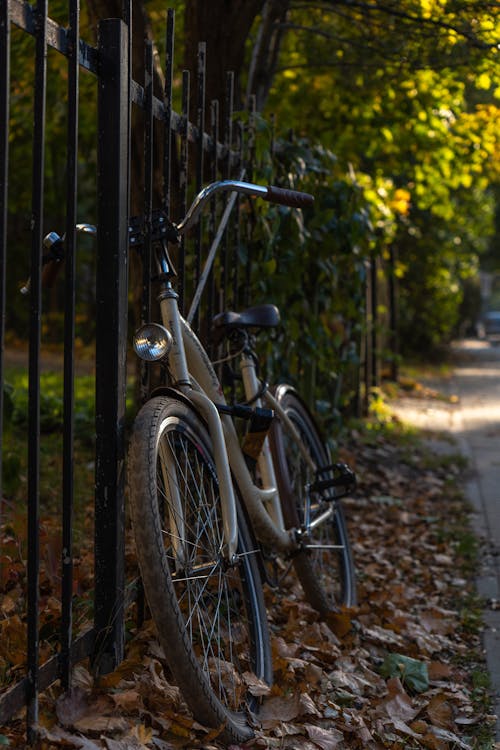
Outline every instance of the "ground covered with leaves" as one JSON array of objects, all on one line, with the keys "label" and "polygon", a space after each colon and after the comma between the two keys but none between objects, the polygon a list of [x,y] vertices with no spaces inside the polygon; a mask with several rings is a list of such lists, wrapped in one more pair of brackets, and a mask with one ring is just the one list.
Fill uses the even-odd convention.
[{"label": "ground covered with leaves", "polygon": [[[272,632],[275,680],[271,688],[256,683],[250,688],[263,698],[255,739],[245,747],[320,750],[351,748],[427,748],[437,750],[493,747],[493,718],[489,714],[488,681],[481,653],[481,608],[472,583],[477,543],[468,530],[468,512],[460,487],[465,463],[450,446],[445,456],[433,444],[423,443],[393,420],[380,427],[351,429],[344,455],[358,475],[358,490],[346,505],[358,576],[359,606],[323,622],[300,597],[268,590],[267,601]],[[164,656],[149,622],[129,640],[125,662],[95,685],[85,663],[76,667],[72,693],[63,696],[56,685],[40,698],[41,748],[69,748],[121,750],[200,748],[219,750],[218,732],[194,723],[177,688],[167,681]],[[24,717],[1,729],[1,743],[24,747]]]}]

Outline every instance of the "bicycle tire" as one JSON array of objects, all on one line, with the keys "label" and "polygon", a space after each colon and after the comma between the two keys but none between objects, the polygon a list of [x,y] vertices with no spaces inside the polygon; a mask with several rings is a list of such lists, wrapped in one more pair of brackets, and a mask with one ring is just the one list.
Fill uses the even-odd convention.
[{"label": "bicycle tire", "polygon": [[[301,549],[292,561],[308,602],[323,616],[344,606],[355,606],[357,601],[355,571],[343,507],[340,500],[315,500],[310,509],[312,520],[331,506],[334,516],[309,533],[308,544],[335,545],[337,549]],[[304,521],[307,484],[313,481],[311,471],[300,452],[297,443],[276,419],[270,433],[271,448],[286,528],[301,528]],[[318,467],[330,465],[329,451],[311,414],[296,392],[290,387],[280,386],[275,396],[300,435],[302,443]]]},{"label": "bicycle tire", "polygon": [[171,672],[195,718],[202,724],[212,727],[224,726],[221,736],[227,740],[242,742],[253,737],[252,718],[259,706],[245,688],[244,673],[249,672],[268,683],[273,679],[269,633],[261,581],[250,535],[237,498],[239,535],[237,565],[227,565],[221,553],[223,538],[221,507],[214,461],[211,452],[209,435],[201,420],[189,405],[171,398],[160,396],[152,399],[144,405],[135,420],[129,453],[129,493],[138,560],[147,601]]}]

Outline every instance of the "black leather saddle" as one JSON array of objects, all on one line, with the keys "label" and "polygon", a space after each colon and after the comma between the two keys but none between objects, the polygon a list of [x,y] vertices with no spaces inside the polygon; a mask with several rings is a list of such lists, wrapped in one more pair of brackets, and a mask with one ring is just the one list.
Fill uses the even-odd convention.
[{"label": "black leather saddle", "polygon": [[251,307],[240,313],[229,311],[218,314],[213,318],[211,331],[214,344],[218,345],[231,331],[239,329],[256,328],[260,329],[277,327],[280,322],[280,314],[278,308],[274,305],[266,304]]}]

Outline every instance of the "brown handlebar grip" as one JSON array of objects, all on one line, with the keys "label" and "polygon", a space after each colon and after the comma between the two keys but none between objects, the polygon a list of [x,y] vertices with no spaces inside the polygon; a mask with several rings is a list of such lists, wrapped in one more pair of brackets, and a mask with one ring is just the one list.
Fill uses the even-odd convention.
[{"label": "brown handlebar grip", "polygon": [[63,265],[62,260],[52,260],[45,263],[42,270],[41,283],[43,288],[50,288],[52,287],[59,272]]},{"label": "brown handlebar grip", "polygon": [[280,188],[273,186],[267,186],[267,195],[263,198],[269,202],[270,202],[297,208],[305,208],[313,205],[314,197],[310,194],[292,190]]}]

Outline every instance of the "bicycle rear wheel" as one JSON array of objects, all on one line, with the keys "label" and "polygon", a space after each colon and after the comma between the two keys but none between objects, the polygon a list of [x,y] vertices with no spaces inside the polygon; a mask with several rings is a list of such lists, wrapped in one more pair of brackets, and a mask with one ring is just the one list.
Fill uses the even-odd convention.
[{"label": "bicycle rear wheel", "polygon": [[[329,500],[317,495],[309,496],[307,489],[315,480],[314,474],[302,455],[297,441],[277,419],[270,433],[271,446],[284,517],[287,528],[303,529],[307,518],[311,527],[305,541],[311,547],[302,550],[294,558],[294,566],[308,602],[323,615],[342,606],[354,606],[356,602],[356,586],[354,565],[343,508],[340,500]],[[312,417],[307,408],[292,388],[280,386],[275,396],[300,436],[301,443],[313,460],[317,468],[327,466],[330,462],[328,450]],[[320,518],[326,519],[319,523]]]},{"label": "bicycle rear wheel", "polygon": [[144,405],[135,421],[129,456],[129,482],[131,507],[138,559],[147,599],[169,667],[196,719],[207,726],[225,726],[224,735],[227,739],[242,742],[252,737],[251,720],[258,706],[246,688],[249,672],[269,683],[272,677],[271,655],[265,606],[253,545],[240,508],[238,508],[239,538],[236,562],[229,564],[223,554],[224,539],[219,489],[208,433],[197,415],[188,405],[170,398],[156,397]]}]

